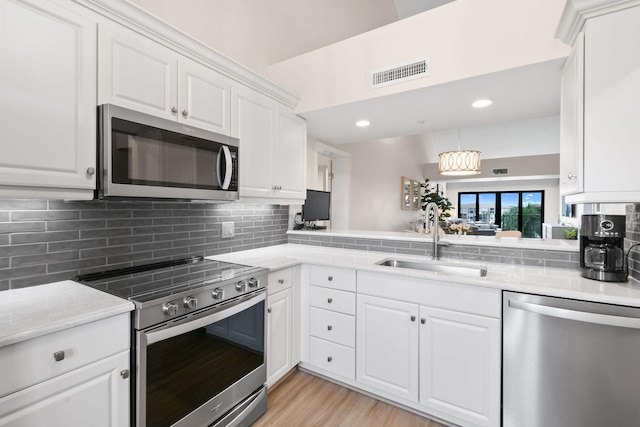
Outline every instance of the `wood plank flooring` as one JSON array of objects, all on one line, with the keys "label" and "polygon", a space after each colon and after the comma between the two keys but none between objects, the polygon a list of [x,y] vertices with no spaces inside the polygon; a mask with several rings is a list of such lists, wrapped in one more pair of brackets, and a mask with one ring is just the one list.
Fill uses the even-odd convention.
[{"label": "wood plank flooring", "polygon": [[335,384],[301,371],[296,371],[275,387],[269,394],[268,411],[252,427],[282,426],[289,427],[321,427],[325,426],[338,427],[394,427],[446,427],[441,424]]}]

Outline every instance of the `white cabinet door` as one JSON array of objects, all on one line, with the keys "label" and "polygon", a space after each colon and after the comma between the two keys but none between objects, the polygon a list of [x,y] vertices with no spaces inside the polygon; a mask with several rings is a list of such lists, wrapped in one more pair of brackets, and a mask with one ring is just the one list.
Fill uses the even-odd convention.
[{"label": "white cabinet door", "polygon": [[183,123],[226,135],[230,135],[231,81],[217,72],[213,70],[187,58],[180,58],[178,65],[179,121]]},{"label": "white cabinet door", "polygon": [[98,62],[99,68],[98,104],[113,104],[172,120],[176,120],[178,107],[177,90],[177,54],[171,50],[126,28],[120,26],[101,24],[99,30]]},{"label": "white cabinet door", "polygon": [[62,7],[58,2],[19,0],[0,0],[0,94],[0,128],[2,132],[0,171],[0,194],[10,197],[79,198],[91,199],[95,187],[96,121],[96,60],[95,49],[97,24],[86,16],[84,11],[69,2]]},{"label": "white cabinet door", "polygon": [[294,114],[293,110],[279,105],[277,115],[277,129],[274,152],[275,156],[274,163],[275,164],[273,182],[278,187],[277,196],[283,198],[304,200],[306,196],[306,142],[307,132],[305,120]]},{"label": "white cabinet door", "polygon": [[640,5],[628,9],[587,20],[585,33],[584,122],[585,154],[585,191],[602,194],[606,197],[611,197],[610,192],[621,194],[628,192],[627,198],[629,202],[637,202],[640,195],[640,186],[637,179],[633,179],[640,155],[640,144],[638,140],[638,100],[640,96],[640,50],[637,45],[640,38]]},{"label": "white cabinet door", "polygon": [[439,413],[450,415],[478,426],[500,426],[500,382],[501,368],[500,320],[487,317],[421,306],[420,311],[420,404]]},{"label": "white cabinet door", "polygon": [[[121,427],[129,425],[129,393],[130,381],[128,376],[129,364],[129,350],[118,354],[17,392],[8,395],[0,399],[0,427],[50,426],[83,427]],[[124,371],[128,375],[120,375]]]},{"label": "white cabinet door", "polygon": [[278,292],[268,296],[267,339],[267,386],[271,386],[286,374],[292,367],[292,297],[292,289],[290,288]]},{"label": "white cabinet door", "polygon": [[561,79],[561,127],[560,150],[560,191],[562,195],[578,193],[583,191],[583,105],[583,101],[584,51],[584,36],[581,32],[574,46],[563,67]]},{"label": "white cabinet door", "polygon": [[357,295],[357,303],[356,380],[360,382],[398,397],[417,402],[418,398],[418,305],[364,295]]},{"label": "white cabinet door", "polygon": [[273,160],[273,140],[275,133],[275,123],[276,105],[274,101],[248,88],[238,87],[235,96],[235,105],[237,125],[237,135],[240,141],[240,166],[239,177],[240,197],[249,197],[266,198],[274,196],[275,190],[272,182]]}]

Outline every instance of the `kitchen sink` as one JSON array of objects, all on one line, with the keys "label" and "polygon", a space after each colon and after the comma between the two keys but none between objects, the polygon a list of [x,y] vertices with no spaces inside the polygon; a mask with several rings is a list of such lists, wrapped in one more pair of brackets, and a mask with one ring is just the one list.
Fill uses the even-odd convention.
[{"label": "kitchen sink", "polygon": [[445,263],[438,261],[425,262],[417,261],[411,261],[389,258],[388,258],[375,263],[378,265],[391,267],[429,271],[440,273],[463,276],[480,277],[485,277],[487,274],[487,269],[486,267],[449,263]]}]

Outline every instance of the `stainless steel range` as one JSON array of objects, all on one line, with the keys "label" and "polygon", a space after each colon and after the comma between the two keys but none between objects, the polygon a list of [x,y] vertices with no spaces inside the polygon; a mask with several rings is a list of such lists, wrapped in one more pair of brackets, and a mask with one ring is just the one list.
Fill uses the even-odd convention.
[{"label": "stainless steel range", "polygon": [[132,368],[134,372],[132,396],[132,422],[136,427],[185,426],[249,426],[266,411],[267,401],[266,394],[265,309],[267,269],[258,268],[207,260],[200,257],[194,257],[78,276],[77,281],[101,290],[131,300],[136,306],[132,319],[133,335]]}]

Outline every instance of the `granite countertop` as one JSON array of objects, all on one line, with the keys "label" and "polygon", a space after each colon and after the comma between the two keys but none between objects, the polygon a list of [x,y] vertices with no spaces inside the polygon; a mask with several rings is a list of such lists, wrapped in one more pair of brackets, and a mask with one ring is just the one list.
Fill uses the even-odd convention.
[{"label": "granite countertop", "polygon": [[[495,247],[528,249],[555,250],[579,252],[579,243],[577,240],[557,239],[541,239],[487,236],[473,235],[457,235],[448,234],[440,236],[440,241],[448,243],[450,245],[461,245]],[[325,230],[289,230],[286,234],[301,236],[319,236],[375,239],[382,240],[391,240],[415,242],[432,242],[432,235],[407,231],[402,232],[384,231],[348,230],[327,229]]]},{"label": "granite countertop", "polygon": [[379,266],[375,263],[387,258],[425,261],[424,257],[389,253],[292,244],[274,246],[208,257],[212,259],[268,268],[272,271],[301,264],[325,265],[435,280],[446,282],[452,282],[519,292],[530,293],[637,307],[640,307],[640,284],[634,280],[626,283],[612,282],[604,282],[583,278],[579,270],[535,267],[505,264],[469,262],[462,260],[445,259],[434,262],[457,263],[482,266],[488,269],[487,277],[466,277],[426,271]]},{"label": "granite countertop", "polygon": [[0,292],[0,340],[0,347],[16,343],[105,318],[132,311],[134,307],[132,303],[128,301],[72,281],[63,281],[54,283],[4,291]]}]

